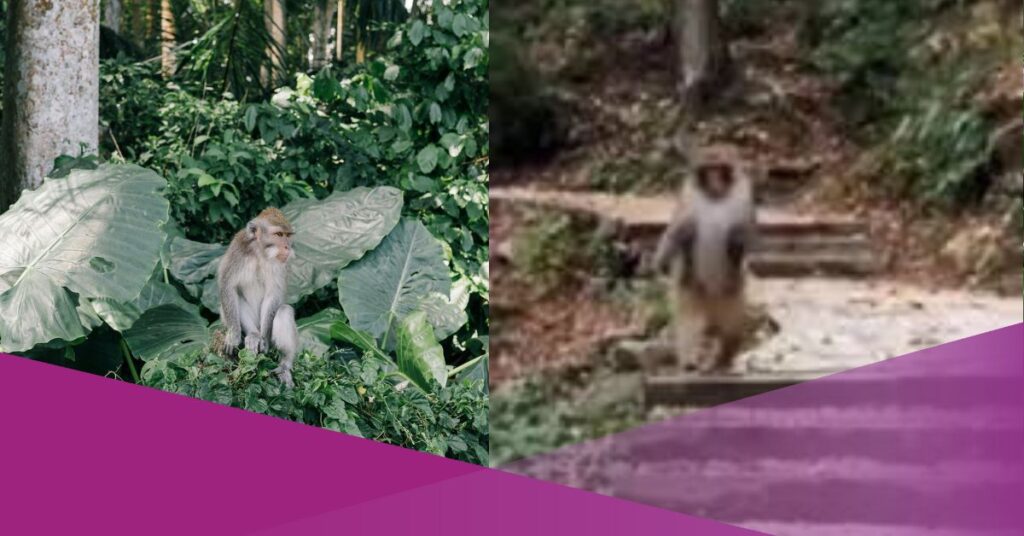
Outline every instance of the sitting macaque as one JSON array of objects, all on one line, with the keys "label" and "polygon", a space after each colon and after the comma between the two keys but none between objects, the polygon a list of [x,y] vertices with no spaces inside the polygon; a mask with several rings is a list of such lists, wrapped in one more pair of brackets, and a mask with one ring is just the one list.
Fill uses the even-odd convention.
[{"label": "sitting macaque", "polygon": [[287,262],[293,254],[292,243],[293,229],[282,212],[275,208],[266,208],[235,235],[219,264],[217,276],[220,294],[220,315],[226,331],[221,337],[219,345],[226,354],[234,354],[244,339],[245,348],[255,353],[264,352],[273,346],[283,354],[275,372],[284,385],[292,386],[291,367],[298,350],[298,337],[293,308],[285,303],[287,271]]}]

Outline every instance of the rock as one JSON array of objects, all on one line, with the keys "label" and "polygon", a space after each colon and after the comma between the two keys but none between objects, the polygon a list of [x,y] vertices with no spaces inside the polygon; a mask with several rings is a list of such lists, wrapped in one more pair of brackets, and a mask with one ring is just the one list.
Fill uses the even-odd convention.
[{"label": "rock", "polygon": [[619,341],[610,348],[610,357],[616,369],[621,370],[634,370],[645,369],[675,361],[675,356],[670,345],[661,340],[646,340],[629,339]]},{"label": "rock", "polygon": [[986,225],[976,228],[967,228],[955,234],[945,245],[940,254],[942,258],[952,263],[955,269],[962,274],[983,274],[1000,265],[1003,256],[1002,237],[1000,232],[991,226]]},{"label": "rock", "polygon": [[[994,178],[993,189],[997,194],[1013,198],[1019,198],[1024,192],[1024,174],[1020,170],[1016,171],[1011,171],[999,174]],[[1024,148],[1020,150],[1024,153]]]}]

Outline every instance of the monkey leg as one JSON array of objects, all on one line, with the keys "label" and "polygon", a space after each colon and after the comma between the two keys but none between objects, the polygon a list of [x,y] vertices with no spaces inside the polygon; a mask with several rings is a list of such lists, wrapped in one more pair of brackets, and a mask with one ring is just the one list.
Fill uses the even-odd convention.
[{"label": "monkey leg", "polygon": [[676,361],[676,367],[686,367],[692,365],[699,365],[705,339],[704,334],[706,323],[706,318],[699,299],[692,291],[681,284],[675,284],[672,288],[673,322],[674,334],[673,332]]},{"label": "monkey leg", "polygon": [[745,300],[742,294],[723,298],[708,309],[709,317],[709,329],[711,336],[718,341],[714,363],[714,368],[718,370],[729,371],[733,369],[735,359],[740,352],[747,335],[749,325]]},{"label": "monkey leg", "polygon": [[293,386],[291,369],[298,350],[298,337],[293,308],[288,305],[282,305],[277,311],[274,318],[271,336],[272,343],[281,353],[279,365],[274,371],[282,383],[289,387]]},{"label": "monkey leg", "polygon": [[259,327],[258,308],[241,300],[239,308],[239,317],[243,333],[245,334],[244,341],[244,345],[246,349],[254,353],[260,353],[264,351],[266,347],[260,333]]}]

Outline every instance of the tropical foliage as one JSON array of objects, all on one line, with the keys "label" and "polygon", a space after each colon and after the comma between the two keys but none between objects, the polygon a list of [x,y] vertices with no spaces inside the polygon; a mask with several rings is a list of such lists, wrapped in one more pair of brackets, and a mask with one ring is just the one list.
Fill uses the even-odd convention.
[{"label": "tropical foliage", "polygon": [[[373,2],[349,2],[362,10],[350,27],[369,50],[359,61],[336,61],[313,73],[295,72],[287,86],[261,86],[256,76],[268,53],[259,31],[234,44],[226,36],[252,22],[260,2],[244,0],[235,3],[189,2],[177,15],[179,36],[196,35],[182,47],[182,66],[169,78],[153,63],[123,54],[102,63],[100,110],[104,126],[99,155],[62,155],[41,188],[27,193],[0,218],[0,232],[11,238],[0,259],[0,349],[272,415],[478,463],[487,464],[487,143],[488,18],[486,0],[418,3],[416,14],[376,9]],[[215,273],[228,239],[251,217],[267,206],[279,206],[295,227],[295,255],[289,270],[288,300],[296,309],[303,350],[295,363],[295,390],[284,390],[270,374],[277,356],[242,353],[238,361],[225,361],[208,350],[219,325]],[[294,60],[304,45],[291,43],[282,54]]]}]

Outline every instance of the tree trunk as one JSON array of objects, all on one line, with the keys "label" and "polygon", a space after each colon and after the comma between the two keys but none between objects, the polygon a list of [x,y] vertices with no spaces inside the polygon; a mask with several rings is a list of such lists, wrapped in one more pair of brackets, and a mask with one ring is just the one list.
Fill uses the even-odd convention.
[{"label": "tree trunk", "polygon": [[272,88],[282,79],[284,68],[284,57],[286,49],[285,9],[284,0],[264,0],[264,19],[266,30],[270,37],[271,45],[268,50],[271,64],[269,70],[263,70],[265,84]]},{"label": "tree trunk", "polygon": [[175,52],[176,40],[174,19],[170,0],[161,0],[161,71],[164,77],[168,78],[172,76],[176,69],[176,56]]},{"label": "tree trunk", "polygon": [[144,49],[146,45],[145,40],[145,3],[135,0],[129,3],[130,23],[130,27],[129,31],[133,42],[140,45]]},{"label": "tree trunk", "polygon": [[104,4],[103,17],[103,25],[119,33],[121,32],[122,4],[121,0],[106,0]]},{"label": "tree trunk", "polygon": [[357,64],[364,64],[366,57],[366,46],[364,40],[359,40],[356,45],[356,57],[355,59]]},{"label": "tree trunk", "polygon": [[158,14],[160,7],[161,0],[150,0],[145,3],[144,11],[145,15],[144,23],[145,23],[143,40],[148,46],[151,42],[150,39],[154,36],[159,34],[160,19]]},{"label": "tree trunk", "polygon": [[676,24],[676,36],[679,59],[680,75],[679,89],[688,114],[699,115],[703,107],[712,96],[714,91],[727,82],[730,64],[727,44],[722,31],[718,0],[680,0]]},{"label": "tree trunk", "polygon": [[343,45],[344,20],[345,8],[344,0],[338,0],[335,40],[335,48],[334,59],[339,62],[342,61]]},{"label": "tree trunk", "polygon": [[84,0],[55,2],[44,0],[9,0],[4,81],[3,121],[0,125],[0,212],[5,211],[19,196],[22,190],[37,188],[52,167],[54,159],[61,154],[95,153],[98,146],[99,2]]},{"label": "tree trunk", "polygon": [[365,27],[364,21],[366,17],[361,11],[362,4],[356,4],[354,22],[355,54],[355,60],[357,64],[361,64],[365,62],[366,52],[366,46],[365,44],[366,36],[364,35]]},{"label": "tree trunk", "polygon": [[332,25],[337,5],[334,0],[320,0],[314,5],[313,38],[310,65],[311,70],[318,71],[328,63],[332,50],[329,44]]}]

